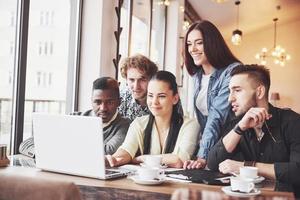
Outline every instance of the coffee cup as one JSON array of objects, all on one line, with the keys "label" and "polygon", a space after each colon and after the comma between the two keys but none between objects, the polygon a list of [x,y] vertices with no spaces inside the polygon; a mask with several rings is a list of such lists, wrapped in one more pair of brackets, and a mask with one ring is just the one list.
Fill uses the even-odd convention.
[{"label": "coffee cup", "polygon": [[257,167],[245,166],[244,167],[240,167],[240,177],[248,179],[254,179],[258,177],[258,169]]},{"label": "coffee cup", "polygon": [[161,166],[162,156],[160,155],[147,155],[145,158],[144,164],[148,167],[157,168],[159,168]]},{"label": "coffee cup", "polygon": [[8,158],[7,157],[7,145],[5,144],[0,144],[0,167],[3,167],[9,165],[10,162]]},{"label": "coffee cup", "polygon": [[144,180],[154,180],[159,179],[161,178],[163,174],[163,170],[162,170],[158,168],[154,168],[142,167],[138,169],[138,175],[139,179]]},{"label": "coffee cup", "polygon": [[255,187],[255,184],[250,180],[244,179],[240,177],[232,177],[230,178],[231,190],[234,191],[235,191],[247,193],[251,192]]}]

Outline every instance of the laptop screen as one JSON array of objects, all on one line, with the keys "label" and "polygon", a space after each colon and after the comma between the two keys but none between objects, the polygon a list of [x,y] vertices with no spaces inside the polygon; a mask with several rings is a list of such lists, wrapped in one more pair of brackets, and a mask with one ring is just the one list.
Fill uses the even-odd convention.
[{"label": "laptop screen", "polygon": [[33,124],[34,138],[36,157],[36,167],[44,170],[76,175],[97,178],[105,178],[105,170],[104,149],[101,118],[95,117],[78,116],[70,115],[59,115],[49,114],[33,113]]}]

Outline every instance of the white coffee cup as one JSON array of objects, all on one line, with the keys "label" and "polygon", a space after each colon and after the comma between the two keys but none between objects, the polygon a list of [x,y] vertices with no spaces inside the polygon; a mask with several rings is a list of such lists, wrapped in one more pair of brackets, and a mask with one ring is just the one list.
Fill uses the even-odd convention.
[{"label": "white coffee cup", "polygon": [[245,166],[244,167],[240,167],[240,177],[245,178],[253,179],[258,177],[258,169],[257,167]]},{"label": "white coffee cup", "polygon": [[234,191],[238,191],[248,193],[250,192],[255,188],[255,184],[250,180],[244,179],[240,177],[232,177],[230,178],[231,190]]},{"label": "white coffee cup", "polygon": [[153,167],[152,168],[154,167],[159,168],[161,166],[162,156],[163,155],[147,155],[145,158],[144,164],[149,167]]},{"label": "white coffee cup", "polygon": [[152,180],[159,179],[161,178],[163,174],[163,170],[162,170],[158,168],[156,168],[142,167],[138,169],[138,173],[139,179],[144,180]]}]

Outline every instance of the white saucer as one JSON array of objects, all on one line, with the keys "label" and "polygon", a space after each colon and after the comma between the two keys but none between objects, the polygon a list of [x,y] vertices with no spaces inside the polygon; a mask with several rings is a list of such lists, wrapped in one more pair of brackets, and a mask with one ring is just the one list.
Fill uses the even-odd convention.
[{"label": "white saucer", "polygon": [[165,180],[163,178],[159,179],[147,180],[140,179],[138,175],[136,176],[132,176],[128,178],[132,179],[135,183],[143,185],[157,185],[162,184]]},{"label": "white saucer", "polygon": [[261,182],[265,180],[265,178],[261,176],[257,176],[256,178],[244,178],[247,180],[251,181],[256,184]]},{"label": "white saucer", "polygon": [[[165,169],[169,166],[166,165],[161,165],[158,167],[152,167],[155,168]],[[149,167],[144,163],[140,163],[141,166],[144,167]]]},{"label": "white saucer", "polygon": [[253,182],[256,183],[254,184],[259,183],[265,180],[265,178],[261,176],[259,176],[255,178],[254,177]]},{"label": "white saucer", "polygon": [[224,193],[231,196],[242,197],[249,197],[258,195],[262,192],[258,189],[254,189],[252,192],[248,193],[236,192],[231,190],[231,186],[225,186],[221,188]]}]

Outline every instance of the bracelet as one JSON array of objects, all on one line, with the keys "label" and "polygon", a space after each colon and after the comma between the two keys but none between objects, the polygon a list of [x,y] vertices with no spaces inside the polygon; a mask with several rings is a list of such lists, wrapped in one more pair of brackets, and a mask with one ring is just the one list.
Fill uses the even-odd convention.
[{"label": "bracelet", "polygon": [[234,132],[235,132],[239,135],[243,135],[245,131],[244,131],[240,128],[238,124],[235,124],[237,125],[233,128]]},{"label": "bracelet", "polygon": [[244,161],[244,166],[251,166],[255,167],[256,163],[256,161]]}]

